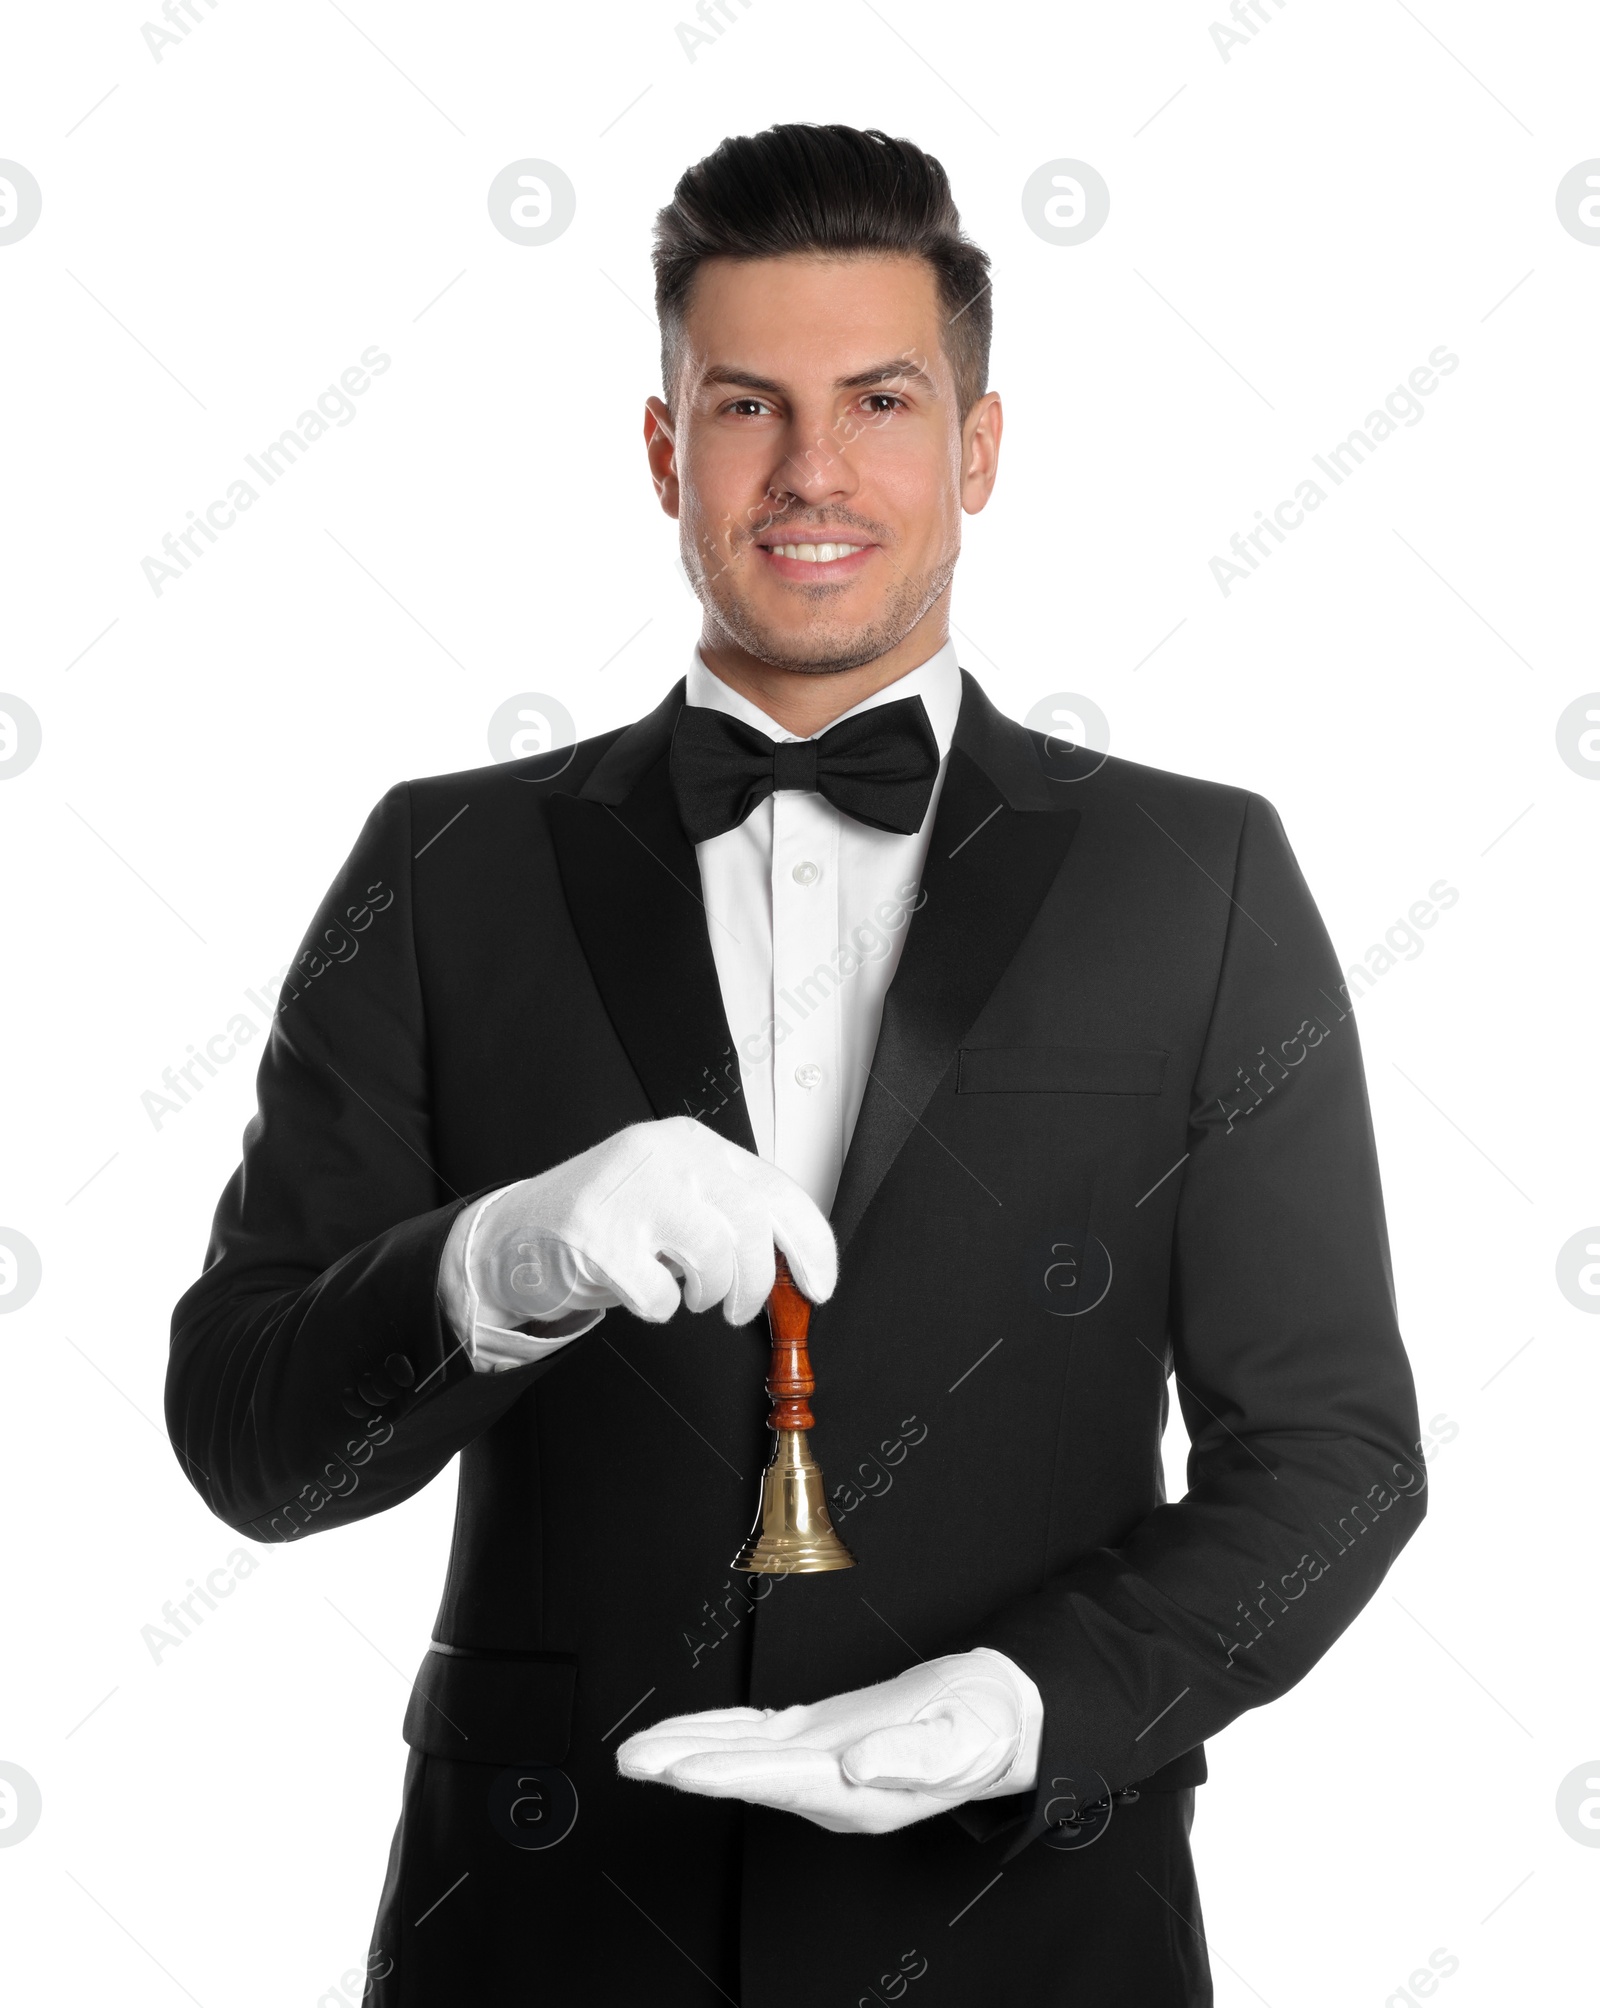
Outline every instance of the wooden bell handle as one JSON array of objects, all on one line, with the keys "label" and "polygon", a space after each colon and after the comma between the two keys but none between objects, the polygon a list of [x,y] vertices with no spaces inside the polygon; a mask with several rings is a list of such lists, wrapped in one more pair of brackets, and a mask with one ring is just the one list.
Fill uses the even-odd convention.
[{"label": "wooden bell handle", "polygon": [[767,1426],[774,1430],[805,1431],[815,1424],[808,1398],[815,1390],[815,1381],[808,1351],[810,1304],[797,1287],[786,1259],[781,1250],[776,1253],[776,1279],[767,1303],[772,1348],[765,1390],[773,1402]]}]

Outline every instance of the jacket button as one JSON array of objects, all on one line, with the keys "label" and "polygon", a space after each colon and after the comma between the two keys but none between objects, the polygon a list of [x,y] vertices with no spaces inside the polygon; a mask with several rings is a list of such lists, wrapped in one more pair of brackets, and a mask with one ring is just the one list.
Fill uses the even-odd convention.
[{"label": "jacket button", "polygon": [[386,1374],[401,1388],[410,1387],[416,1379],[414,1367],[408,1357],[402,1353],[396,1352],[390,1354],[383,1363]]}]

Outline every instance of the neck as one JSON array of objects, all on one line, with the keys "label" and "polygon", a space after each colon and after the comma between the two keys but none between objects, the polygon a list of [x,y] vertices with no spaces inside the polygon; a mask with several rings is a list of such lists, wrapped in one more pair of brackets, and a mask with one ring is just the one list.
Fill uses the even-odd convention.
[{"label": "neck", "polygon": [[707,667],[721,681],[748,699],[785,730],[801,737],[812,737],[853,707],[929,660],[949,640],[948,597],[945,593],[893,649],[867,663],[848,670],[778,666],[755,657],[708,622],[700,643],[700,654]]}]

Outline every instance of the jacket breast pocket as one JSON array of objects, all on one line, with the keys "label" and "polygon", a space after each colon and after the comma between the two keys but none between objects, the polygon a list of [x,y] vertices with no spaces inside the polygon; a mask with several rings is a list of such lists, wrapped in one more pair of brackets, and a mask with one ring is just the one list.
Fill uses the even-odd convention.
[{"label": "jacket breast pocket", "polygon": [[1111,1050],[1061,1046],[1028,1045],[960,1048],[956,1091],[960,1093],[1040,1093],[1155,1096],[1161,1092],[1168,1054],[1163,1050],[1141,1049]]},{"label": "jacket breast pocket", "polygon": [[560,1765],[569,1749],[577,1663],[574,1656],[476,1652],[433,1642],[422,1663],[404,1718],[403,1735],[407,1744],[428,1754],[472,1763]]}]

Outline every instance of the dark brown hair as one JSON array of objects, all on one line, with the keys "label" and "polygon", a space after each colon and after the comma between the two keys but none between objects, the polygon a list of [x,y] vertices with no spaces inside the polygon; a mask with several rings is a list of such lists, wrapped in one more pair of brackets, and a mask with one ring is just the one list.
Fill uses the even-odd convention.
[{"label": "dark brown hair", "polygon": [[671,200],[657,215],[654,237],[657,312],[661,330],[664,390],[671,398],[684,319],[697,267],[707,258],[757,259],[797,253],[909,253],[925,258],[935,272],[944,319],[941,341],[953,372],[962,416],[987,387],[992,315],[988,255],[963,235],[945,171],[939,161],[910,142],[873,129],[790,123],[750,136],[730,137],[681,176]]}]

